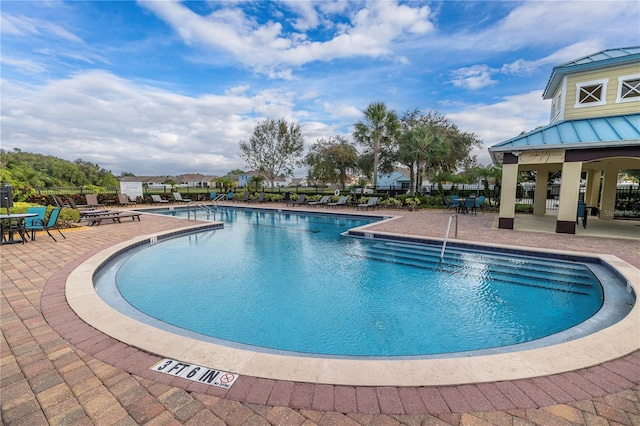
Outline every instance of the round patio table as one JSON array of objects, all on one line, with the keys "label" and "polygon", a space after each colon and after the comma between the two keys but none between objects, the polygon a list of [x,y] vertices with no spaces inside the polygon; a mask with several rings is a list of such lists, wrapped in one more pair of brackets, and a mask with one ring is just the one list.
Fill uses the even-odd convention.
[{"label": "round patio table", "polygon": [[[23,243],[27,242],[25,224],[25,220],[30,217],[36,217],[39,215],[35,213],[18,213],[14,214],[0,214],[0,227],[1,235],[0,244],[8,244]],[[16,232],[19,236],[19,238],[15,237]],[[7,237],[5,239],[5,232],[7,233]]]}]

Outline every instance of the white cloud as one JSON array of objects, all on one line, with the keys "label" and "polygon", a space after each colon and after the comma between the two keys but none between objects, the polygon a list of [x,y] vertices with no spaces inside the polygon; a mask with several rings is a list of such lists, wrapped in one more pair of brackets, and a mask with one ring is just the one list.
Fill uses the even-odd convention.
[{"label": "white cloud", "polygon": [[496,71],[485,65],[473,65],[475,66],[461,68],[452,72],[452,77],[451,81],[454,86],[475,90],[496,84],[496,80],[492,80],[491,75]]},{"label": "white cloud", "polygon": [[471,33],[467,31],[451,34],[447,38],[450,48],[465,49],[474,49],[497,52],[544,46],[550,47],[563,45],[568,40],[582,40],[593,39],[595,34],[606,43],[612,40],[624,39],[633,40],[633,44],[637,44],[637,31],[630,30],[638,26],[639,3],[634,1],[532,1],[521,3],[504,18],[496,24],[483,31]]},{"label": "white cloud", "polygon": [[542,91],[533,91],[531,92],[517,95],[509,96],[494,104],[478,105],[471,105],[454,112],[446,114],[457,126],[465,131],[474,132],[483,142],[483,148],[475,152],[480,163],[485,165],[491,163],[487,148],[493,145],[517,136],[521,133],[530,131],[539,126],[549,124],[550,102],[542,99]]},{"label": "white cloud", "polygon": [[24,59],[9,58],[5,56],[0,58],[0,62],[4,65],[10,66],[15,68],[26,74],[35,74],[42,73],[46,71],[46,69],[43,65],[32,60]]},{"label": "white cloud", "polygon": [[0,15],[0,33],[22,36],[31,36],[35,35],[42,36],[52,36],[76,43],[83,43],[82,39],[61,26],[50,22],[34,18],[4,13]]},{"label": "white cloud", "polygon": [[[429,21],[430,11],[429,6],[413,7],[390,1],[364,3],[365,6],[351,16],[351,24],[344,26],[326,40],[311,41],[307,35],[299,33],[284,33],[281,23],[270,21],[261,26],[243,14],[241,10],[227,6],[206,16],[198,15],[177,1],[143,1],[139,3],[170,24],[188,45],[201,44],[231,53],[243,64],[272,77],[290,78],[292,68],[314,61],[327,61],[338,58],[348,58],[356,56],[383,57],[394,57],[392,43],[406,33],[423,34],[433,30],[433,24]],[[287,3],[291,10],[301,15],[294,24],[300,30],[314,28],[323,17],[318,16],[318,11],[327,10],[320,6],[317,10],[314,3],[302,3],[298,4]]]},{"label": "white cloud", "polygon": [[88,71],[63,80],[51,81],[43,86],[28,86],[2,79],[2,97],[3,149],[17,148],[30,152],[44,153],[73,161],[78,158],[96,163],[116,173],[130,171],[139,174],[173,174],[196,171],[221,174],[244,165],[238,156],[238,142],[249,138],[257,122],[266,117],[292,117],[293,93],[267,90],[251,95],[246,94],[246,88],[238,88],[224,95],[206,95],[191,97],[172,93],[150,86],[143,86],[103,71]]},{"label": "white cloud", "polygon": [[590,55],[594,53],[605,49],[604,43],[599,39],[591,39],[584,41],[578,42],[565,47],[545,57],[535,60],[518,60],[508,64],[503,65],[501,72],[509,74],[524,75],[530,74],[542,67],[553,67],[576,59],[581,57]]}]

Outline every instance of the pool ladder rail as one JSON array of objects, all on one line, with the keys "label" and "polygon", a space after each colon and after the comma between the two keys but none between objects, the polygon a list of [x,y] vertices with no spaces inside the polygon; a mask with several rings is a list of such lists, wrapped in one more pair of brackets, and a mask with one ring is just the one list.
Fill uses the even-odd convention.
[{"label": "pool ladder rail", "polygon": [[441,252],[440,257],[441,261],[443,260],[447,242],[451,226],[452,220],[454,217],[455,219],[455,229],[454,238],[456,238],[457,240],[458,234],[458,213],[451,215],[449,218],[448,224],[444,238]]},{"label": "pool ladder rail", "polygon": [[192,201],[187,203],[187,207],[193,207],[193,210],[187,208],[187,216],[190,221],[191,219],[191,214],[193,211],[193,220],[197,220],[197,210],[200,209],[206,211],[207,216],[207,220],[211,220],[211,215],[213,215],[213,220],[216,221],[216,211],[214,210],[218,207],[214,204],[214,209],[210,208],[210,207],[197,202]]}]

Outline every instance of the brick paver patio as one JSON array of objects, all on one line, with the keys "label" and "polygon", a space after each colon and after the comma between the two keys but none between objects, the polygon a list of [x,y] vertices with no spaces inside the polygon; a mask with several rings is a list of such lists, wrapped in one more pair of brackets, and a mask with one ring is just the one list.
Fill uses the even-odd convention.
[{"label": "brick paver patio", "polygon": [[[529,424],[552,425],[640,425],[640,352],[590,368],[551,376],[504,382],[431,387],[374,387],[315,385],[242,376],[229,391],[154,372],[148,368],[160,358],[120,343],[85,324],[67,305],[64,293],[66,276],[91,255],[130,238],[185,226],[185,220],[143,214],[142,221],[81,228],[64,232],[68,239],[56,243],[45,234],[39,234],[35,242],[1,247],[2,272],[0,392],[2,423],[7,425],[84,424],[289,425],[432,425],[524,425]],[[570,249],[615,255],[640,268],[639,240],[585,237],[492,229],[494,214],[461,217],[459,239],[547,248]],[[448,216],[436,211],[404,213],[402,218],[373,226],[380,231],[441,237]]]}]

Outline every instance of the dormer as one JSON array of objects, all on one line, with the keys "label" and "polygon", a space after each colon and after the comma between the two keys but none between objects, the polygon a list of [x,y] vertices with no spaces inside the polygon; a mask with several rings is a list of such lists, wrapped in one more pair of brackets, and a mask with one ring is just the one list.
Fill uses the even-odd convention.
[{"label": "dormer", "polygon": [[550,124],[560,121],[596,117],[603,117],[638,113],[640,109],[640,46],[627,48],[609,49],[554,67],[550,78],[543,94],[543,99],[552,99]]}]

